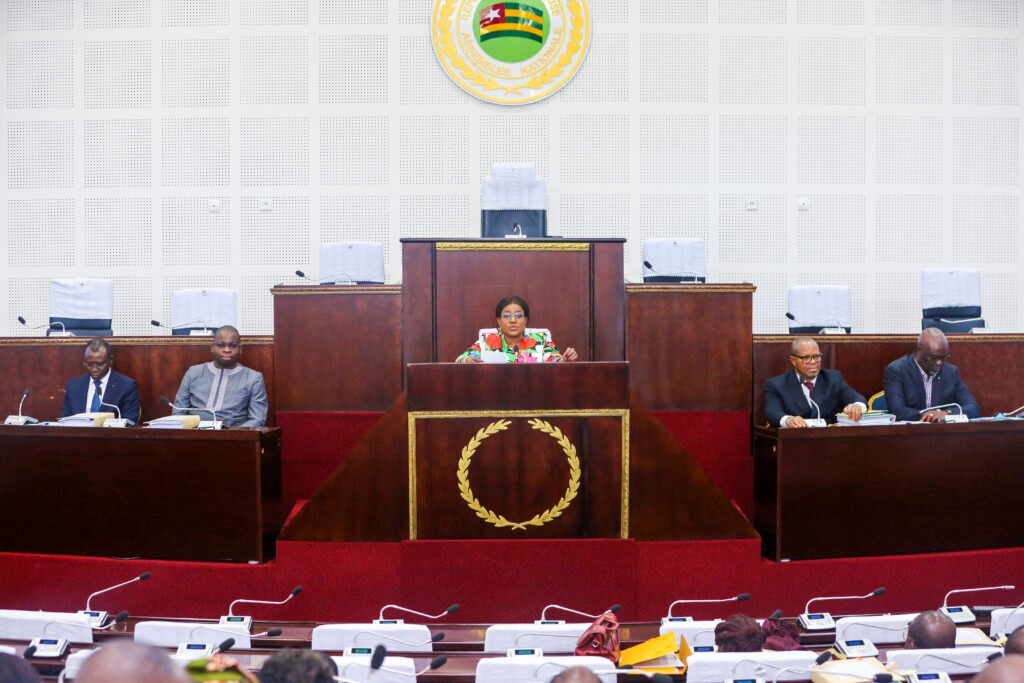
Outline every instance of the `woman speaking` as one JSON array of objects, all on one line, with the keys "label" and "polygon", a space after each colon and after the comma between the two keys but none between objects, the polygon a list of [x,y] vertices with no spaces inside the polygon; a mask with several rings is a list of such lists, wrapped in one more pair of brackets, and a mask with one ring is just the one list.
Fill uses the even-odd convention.
[{"label": "woman speaking", "polygon": [[529,363],[575,361],[578,357],[576,351],[569,346],[563,354],[553,345],[543,332],[528,331],[529,313],[529,304],[520,297],[512,295],[499,300],[495,310],[497,331],[485,335],[457,358],[455,362],[460,363],[500,362],[515,363]]}]

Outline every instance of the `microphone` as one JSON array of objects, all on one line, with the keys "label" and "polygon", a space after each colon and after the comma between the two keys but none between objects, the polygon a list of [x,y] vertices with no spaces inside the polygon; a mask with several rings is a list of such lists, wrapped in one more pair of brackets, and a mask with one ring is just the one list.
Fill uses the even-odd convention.
[{"label": "microphone", "polygon": [[103,425],[105,427],[118,428],[122,428],[135,425],[135,422],[126,418],[122,419],[120,408],[115,404],[108,403],[102,400],[102,397],[99,405],[114,408],[117,416],[116,420],[106,420]]},{"label": "microphone", "polygon": [[378,623],[384,620],[384,612],[388,609],[393,609],[402,611],[429,619],[438,619],[457,612],[460,608],[460,604],[452,604],[442,612],[436,615],[431,615],[393,604],[389,604],[381,608],[378,619],[373,623]]},{"label": "microphone", "polygon": [[688,620],[692,621],[692,617],[688,618],[687,617],[675,618],[672,614],[672,609],[679,604],[689,603],[693,604],[700,603],[722,603],[736,601],[740,602],[749,600],[752,595],[748,592],[744,592],[732,597],[721,599],[680,599],[673,602],[669,606],[667,615],[663,620],[671,619],[680,620]]},{"label": "microphone", "polygon": [[[337,285],[337,278],[344,276],[343,284],[348,285],[354,285],[355,282],[349,273],[340,272],[328,276],[319,278],[316,282],[318,284],[323,284],[328,281],[333,282]],[[304,271],[296,270],[294,275],[315,282]]]},{"label": "microphone", "polygon": [[373,670],[379,669],[383,663],[386,656],[386,649],[383,645],[379,644],[374,649],[370,661],[370,668]]},{"label": "microphone", "polygon": [[649,261],[645,260],[643,262],[643,266],[652,272],[656,272],[655,268],[653,266]]},{"label": "microphone", "polygon": [[445,636],[445,632],[439,632],[432,635],[428,640],[420,642],[410,642],[402,640],[384,633],[373,631],[359,631],[353,637],[353,643],[362,635],[367,634],[393,641],[411,647],[420,647],[429,644],[435,643],[443,640]]},{"label": "microphone", "polygon": [[235,643],[235,639],[232,637],[226,639],[216,646],[214,650],[214,654],[227,651],[234,647]]},{"label": "microphone", "polygon": [[23,415],[22,408],[25,400],[30,394],[30,389],[25,389],[19,403],[18,411],[18,415],[9,415],[4,422],[5,425],[20,425],[35,424],[39,421],[34,418]]},{"label": "microphone", "polygon": [[[447,661],[447,656],[443,655],[439,655],[430,661],[427,666],[413,674],[413,680],[427,672],[442,667]],[[388,672],[404,676],[409,675],[405,671],[378,666],[377,670]],[[373,660],[371,657],[371,670],[373,670]],[[381,659],[383,662],[383,655]]]},{"label": "microphone", "polygon": [[26,659],[32,658],[37,650],[37,646],[34,644],[30,644],[23,652],[23,658]]},{"label": "microphone", "polygon": [[815,664],[818,665],[824,664],[825,662],[829,661],[833,658],[833,654],[831,650],[826,650],[819,655],[815,660]]},{"label": "microphone", "polygon": [[815,409],[817,417],[812,419],[804,419],[808,427],[819,428],[827,426],[826,421],[821,418],[820,408],[814,400],[808,396],[808,400]]},{"label": "microphone", "polygon": [[263,637],[275,637],[281,635],[283,631],[281,628],[272,628],[266,631],[252,635],[252,638]]},{"label": "microphone", "polygon": [[151,325],[157,327],[173,330],[185,328],[198,324],[202,325],[203,333],[208,332],[212,334],[213,330],[211,326],[206,323],[205,321],[200,319],[172,326],[165,325],[157,320],[151,320]]},{"label": "microphone", "polygon": [[[151,573],[147,571],[131,579],[106,588],[100,590],[93,593],[88,596],[85,610],[78,613],[85,613],[91,611],[91,600],[97,596],[140,581],[145,581],[151,578]],[[127,616],[126,611],[124,616]]]},{"label": "microphone", "polygon": [[817,601],[832,600],[864,599],[883,595],[887,590],[883,587],[879,587],[868,594],[861,596],[841,596],[819,597],[813,598],[806,603],[804,611],[799,618],[800,626],[806,630],[827,630],[835,628],[835,623],[831,616],[827,613],[810,613],[809,608],[812,603]]},{"label": "microphone", "polygon": [[[871,678],[867,678],[862,674],[842,671],[830,670],[822,672],[829,676],[842,676],[854,678],[863,681],[870,681],[874,683],[891,683],[894,679],[893,674],[880,672],[874,674]],[[789,672],[799,674],[811,674],[816,673],[809,669],[799,669],[787,667],[779,669],[773,678],[773,683],[779,680],[779,676],[785,672]],[[820,655],[816,663],[821,659]]]},{"label": "microphone", "polygon": [[270,601],[250,599],[238,599],[229,604],[228,616],[233,616],[233,609],[236,604],[243,603],[253,604],[274,605],[283,605],[300,594],[303,590],[302,586],[296,586],[285,599],[278,601]]},{"label": "microphone", "polygon": [[1003,627],[1006,635],[1008,635],[1015,629],[1007,627],[1012,624],[1011,620],[1018,611],[1024,607],[1024,602],[1022,602],[1014,608],[1009,613],[1003,623]]},{"label": "microphone", "polygon": [[940,610],[948,616],[956,623],[969,623],[975,621],[975,616],[967,606],[960,606],[948,607],[948,598],[954,593],[975,592],[994,590],[1014,590],[1016,586],[1010,585],[1004,585],[1002,586],[994,586],[951,590],[945,596]]},{"label": "microphone", "polygon": [[767,618],[769,620],[773,620],[781,618],[783,615],[783,610],[780,608],[772,612]]},{"label": "microphone", "polygon": [[960,667],[971,668],[989,663],[1005,655],[1002,651],[998,650],[989,654],[982,659],[971,662],[964,662],[951,659],[940,656],[933,653],[927,653],[923,654],[914,661],[914,669],[919,668],[919,663],[925,659],[930,658]]},{"label": "microphone", "polygon": [[[605,613],[595,614],[590,614],[555,604],[552,604],[545,607],[542,611],[540,621],[547,621],[546,615],[547,609],[558,609],[585,617],[595,619]],[[617,613],[621,608],[621,604],[615,604],[604,611],[606,612]]]},{"label": "microphone", "polygon": [[217,420],[216,412],[214,410],[207,408],[197,408],[179,407],[175,405],[165,396],[161,395],[160,400],[162,403],[172,408],[172,415],[175,414],[174,411],[197,412],[209,412],[213,417],[212,424],[205,426],[200,425],[200,429],[222,429],[222,423]]},{"label": "microphone", "polygon": [[57,329],[53,326],[60,326],[60,334],[55,336],[65,337],[74,335],[68,334],[66,327],[61,321],[56,321],[41,325],[31,326],[28,325],[25,318],[21,316],[17,317],[18,322],[30,329],[34,330],[46,328],[51,329]]},{"label": "microphone", "polygon": [[566,634],[534,632],[522,632],[517,634],[513,642],[513,648],[518,648],[520,639],[529,636],[535,636],[549,638],[569,638],[575,641],[579,640],[581,634]]},{"label": "microphone", "polygon": [[968,422],[969,418],[963,412],[962,406],[957,403],[953,402],[936,406],[932,406],[918,411],[921,415],[932,410],[936,410],[955,407],[959,410],[958,414],[948,413],[943,419],[943,421],[953,423]]},{"label": "microphone", "polygon": [[119,613],[118,613],[110,623],[104,626],[93,626],[97,630],[108,630],[114,627],[116,624],[125,622],[128,619],[129,613],[127,610],[123,610]]},{"label": "microphone", "polygon": [[[836,318],[825,320],[826,325],[820,329],[819,334],[846,334],[845,321]],[[787,311],[784,316],[791,321],[800,323],[792,313]]]}]

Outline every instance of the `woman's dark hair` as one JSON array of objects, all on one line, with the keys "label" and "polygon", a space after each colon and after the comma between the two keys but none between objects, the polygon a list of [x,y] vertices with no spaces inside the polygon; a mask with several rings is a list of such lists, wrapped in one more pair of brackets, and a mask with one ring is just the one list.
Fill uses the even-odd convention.
[{"label": "woman's dark hair", "polygon": [[758,623],[749,616],[742,614],[733,614],[715,626],[715,640],[719,652],[755,652],[760,651],[765,641],[765,634]]},{"label": "woman's dark hair", "polygon": [[528,303],[520,297],[515,295],[511,295],[503,298],[498,302],[495,313],[495,318],[500,318],[504,308],[511,304],[519,305],[522,308],[525,318],[530,318],[530,312]]}]

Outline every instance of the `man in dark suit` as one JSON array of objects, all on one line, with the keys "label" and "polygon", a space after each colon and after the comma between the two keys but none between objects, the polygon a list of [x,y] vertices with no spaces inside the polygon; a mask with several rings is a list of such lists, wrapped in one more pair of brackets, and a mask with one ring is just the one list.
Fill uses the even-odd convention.
[{"label": "man in dark suit", "polygon": [[948,340],[943,332],[937,328],[927,328],[919,335],[915,352],[891,363],[885,369],[883,386],[888,410],[902,421],[940,422],[952,411],[947,409],[924,410],[931,407],[957,403],[968,418],[980,417],[980,407],[960,377],[960,373],[956,367],[947,362],[950,357]]},{"label": "man in dark suit", "polygon": [[75,377],[67,382],[62,410],[62,417],[85,412],[115,412],[109,405],[116,405],[120,411],[120,416],[137,424],[140,419],[140,408],[136,380],[112,370],[114,355],[108,342],[101,338],[93,338],[87,344],[84,351],[83,364],[87,370],[86,374]]},{"label": "man in dark suit", "polygon": [[851,388],[837,370],[822,370],[822,355],[816,342],[808,337],[799,337],[792,342],[790,361],[794,371],[768,379],[765,388],[765,407],[767,419],[773,427],[807,427],[806,418],[823,418],[829,423],[836,423],[836,413],[843,412],[853,420],[858,422],[866,408],[864,397]]}]

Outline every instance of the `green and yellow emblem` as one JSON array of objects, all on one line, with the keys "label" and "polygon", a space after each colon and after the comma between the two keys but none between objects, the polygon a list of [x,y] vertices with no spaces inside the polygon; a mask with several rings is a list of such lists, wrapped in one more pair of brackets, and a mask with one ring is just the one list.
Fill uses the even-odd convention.
[{"label": "green and yellow emblem", "polygon": [[519,0],[515,2],[496,2],[492,0],[435,0],[432,19],[433,45],[442,67],[459,86],[476,97],[498,104],[524,104],[542,99],[554,93],[569,81],[582,64],[590,39],[590,19],[586,0]]}]

